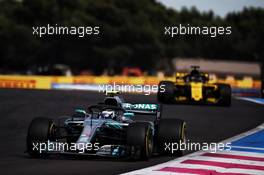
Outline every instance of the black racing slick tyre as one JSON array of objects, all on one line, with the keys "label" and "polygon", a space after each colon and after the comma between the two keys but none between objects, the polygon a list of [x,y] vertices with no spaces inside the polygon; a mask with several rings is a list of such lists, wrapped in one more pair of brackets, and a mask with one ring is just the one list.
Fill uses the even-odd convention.
[{"label": "black racing slick tyre", "polygon": [[157,98],[160,103],[172,103],[174,99],[175,87],[174,83],[170,81],[161,81],[159,84],[159,86],[157,94]]},{"label": "black racing slick tyre", "polygon": [[180,145],[185,146],[186,140],[186,124],[183,120],[177,119],[161,119],[158,125],[157,126],[157,144],[158,150],[161,155],[181,156],[182,156],[184,152],[184,147],[181,147],[181,149],[180,149]]},{"label": "black racing slick tyre", "polygon": [[218,85],[220,97],[219,101],[219,105],[222,106],[231,106],[231,98],[232,94],[231,87],[229,84],[220,84]]},{"label": "black racing slick tyre", "polygon": [[48,154],[43,152],[41,153],[39,149],[39,144],[41,143],[45,143],[49,140],[54,140],[55,133],[56,127],[52,119],[40,117],[39,117],[32,120],[29,126],[27,136],[27,143],[26,141],[27,147],[27,151],[31,157],[47,157]]},{"label": "black racing slick tyre", "polygon": [[135,152],[139,152],[139,159],[142,160],[147,160],[151,157],[153,149],[153,132],[151,126],[151,124],[147,122],[134,122],[136,123],[132,123],[128,126],[127,133],[127,145],[131,146],[134,150]]}]

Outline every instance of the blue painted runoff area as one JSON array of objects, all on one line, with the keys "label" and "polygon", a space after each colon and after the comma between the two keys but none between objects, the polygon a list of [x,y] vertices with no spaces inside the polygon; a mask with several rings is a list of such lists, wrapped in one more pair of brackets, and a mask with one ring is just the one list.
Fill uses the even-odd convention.
[{"label": "blue painted runoff area", "polygon": [[250,99],[259,103],[264,104],[264,98],[250,98]]},{"label": "blue painted runoff area", "polygon": [[238,97],[238,99],[239,99],[252,102],[259,104],[260,104],[264,105],[264,98],[260,98],[248,97]]},{"label": "blue painted runoff area", "polygon": [[260,153],[264,153],[264,130],[261,130],[257,132],[252,134],[245,137],[243,137],[239,139],[232,142],[231,143],[231,152],[232,150],[237,151],[253,152]]}]

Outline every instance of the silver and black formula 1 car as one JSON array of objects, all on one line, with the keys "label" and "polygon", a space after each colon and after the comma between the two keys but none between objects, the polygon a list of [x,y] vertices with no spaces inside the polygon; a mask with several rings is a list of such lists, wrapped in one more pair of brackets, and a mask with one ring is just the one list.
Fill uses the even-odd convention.
[{"label": "silver and black formula 1 car", "polygon": [[[161,118],[161,106],[157,104],[136,104],[126,103],[118,96],[112,95],[105,98],[104,102],[99,104],[90,106],[87,110],[76,109],[74,114],[66,118],[61,118],[56,121],[48,118],[36,118],[32,120],[28,129],[27,140],[27,152],[34,157],[45,157],[51,154],[56,154],[91,155],[113,157],[132,157],[137,159],[148,160],[154,154],[171,154],[180,156],[183,151],[177,150],[165,149],[171,144],[178,144],[185,141],[185,132],[186,126],[185,122],[179,119],[165,119]],[[145,121],[140,119],[142,115],[151,115],[152,121]]]}]

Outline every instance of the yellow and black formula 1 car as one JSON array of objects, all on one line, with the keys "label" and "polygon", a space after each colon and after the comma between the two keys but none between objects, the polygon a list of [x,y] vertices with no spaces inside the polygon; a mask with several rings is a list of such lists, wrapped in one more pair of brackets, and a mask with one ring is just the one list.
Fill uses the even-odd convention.
[{"label": "yellow and black formula 1 car", "polygon": [[229,84],[215,83],[211,83],[209,80],[209,75],[201,72],[198,69],[200,68],[197,66],[192,66],[192,69],[190,73],[176,73],[176,82],[168,81],[161,81],[159,84],[159,89],[157,95],[158,101],[162,103],[167,103],[190,104],[211,104],[223,106],[231,106],[231,88]]}]

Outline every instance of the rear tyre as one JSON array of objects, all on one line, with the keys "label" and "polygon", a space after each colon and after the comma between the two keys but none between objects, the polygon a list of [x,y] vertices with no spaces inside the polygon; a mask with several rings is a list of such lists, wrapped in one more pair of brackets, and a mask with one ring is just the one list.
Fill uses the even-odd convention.
[{"label": "rear tyre", "polygon": [[157,94],[157,98],[160,103],[172,103],[174,98],[175,86],[173,82],[169,81],[161,81],[159,84],[159,86]]},{"label": "rear tyre", "polygon": [[231,86],[227,84],[220,84],[218,85],[219,89],[220,96],[219,105],[224,106],[230,106],[231,104],[231,94],[232,94],[231,90]]},{"label": "rear tyre", "polygon": [[[186,140],[186,124],[183,120],[177,119],[162,119],[157,126],[157,142],[158,150],[161,155],[165,155],[182,156],[184,152],[184,150],[181,150],[180,147],[181,144],[185,144]],[[173,148],[174,148],[172,151],[172,145],[174,145]]]},{"label": "rear tyre", "polygon": [[55,140],[55,131],[56,127],[52,119],[39,117],[32,120],[29,126],[27,136],[27,151],[31,157],[47,157],[48,154],[46,153],[40,153],[40,151],[33,145],[36,145],[40,143],[45,143],[49,140]]},{"label": "rear tyre", "polygon": [[127,135],[127,144],[132,147],[135,151],[133,152],[139,152],[139,158],[142,160],[147,160],[151,157],[153,149],[153,133],[150,123],[146,122],[135,122],[137,123],[132,123],[128,126]]}]

